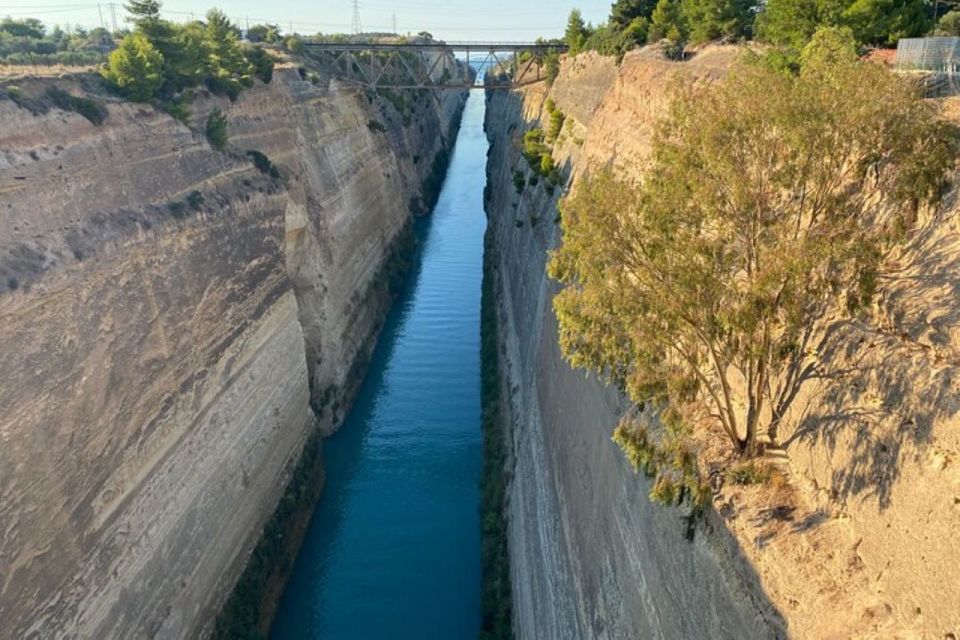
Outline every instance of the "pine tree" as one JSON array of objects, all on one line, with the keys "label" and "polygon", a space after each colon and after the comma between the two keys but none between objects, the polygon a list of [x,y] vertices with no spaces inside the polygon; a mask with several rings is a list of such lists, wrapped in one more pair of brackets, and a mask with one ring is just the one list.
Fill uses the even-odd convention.
[{"label": "pine tree", "polygon": [[568,46],[571,55],[575,55],[581,51],[588,34],[580,9],[572,9],[569,15],[565,33],[564,40]]},{"label": "pine tree", "polygon": [[126,11],[133,17],[129,19],[138,26],[141,21],[155,21],[160,19],[160,11],[161,5],[158,0],[129,0],[125,7]]},{"label": "pine tree", "polygon": [[212,90],[224,93],[232,99],[236,98],[244,87],[252,86],[254,69],[239,46],[238,30],[221,11],[215,9],[208,12],[205,29],[206,43],[209,48],[208,61],[209,83]]},{"label": "pine tree", "polygon": [[864,44],[879,45],[892,45],[902,38],[921,36],[929,31],[931,25],[924,0],[856,0],[843,14],[843,23],[851,27],[858,41]]},{"label": "pine tree", "polygon": [[681,13],[689,33],[689,40],[695,44],[720,39],[736,39],[750,36],[756,0],[681,0]]},{"label": "pine tree", "polygon": [[103,77],[123,95],[133,101],[146,102],[155,97],[163,82],[163,57],[142,33],[135,33],[122,39],[117,49],[110,54],[107,67],[102,71]]},{"label": "pine tree", "polygon": [[768,0],[755,22],[756,34],[759,39],[765,42],[788,48],[791,54],[798,54],[812,36],[818,26],[824,22],[816,0]]},{"label": "pine tree", "polygon": [[609,22],[616,30],[623,30],[627,28],[634,19],[642,17],[649,19],[656,5],[656,0],[617,0],[612,6]]},{"label": "pine tree", "polygon": [[682,21],[680,11],[679,0],[659,0],[651,16],[651,24],[649,32],[649,41],[652,43],[671,36],[672,35],[679,35],[682,39],[682,34],[685,30]]}]

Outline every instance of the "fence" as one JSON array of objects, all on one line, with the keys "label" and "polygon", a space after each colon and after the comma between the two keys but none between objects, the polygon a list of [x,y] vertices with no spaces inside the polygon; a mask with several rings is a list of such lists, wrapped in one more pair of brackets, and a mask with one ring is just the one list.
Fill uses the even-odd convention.
[{"label": "fence", "polygon": [[909,70],[943,72],[952,74],[960,71],[960,37],[928,37],[926,38],[905,38],[898,41],[895,63],[896,68],[902,70]]}]

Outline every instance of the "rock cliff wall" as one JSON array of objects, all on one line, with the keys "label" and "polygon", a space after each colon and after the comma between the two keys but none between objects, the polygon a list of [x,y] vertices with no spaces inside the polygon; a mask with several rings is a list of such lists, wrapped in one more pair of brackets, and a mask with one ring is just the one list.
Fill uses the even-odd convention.
[{"label": "rock cliff wall", "polygon": [[[0,602],[0,637],[184,637],[208,628],[274,508],[307,436],[318,427],[328,434],[342,419],[390,301],[385,278],[413,214],[429,196],[422,190],[452,143],[465,94],[423,95],[400,106],[336,83],[312,83],[293,66],[278,68],[273,81],[245,92],[235,104],[204,94],[194,101],[190,127],[150,107],[99,96],[110,112],[102,126],[51,106],[45,97],[51,83],[76,94],[97,90],[90,78],[25,79],[0,86]],[[215,107],[228,115],[229,148],[220,153],[202,135],[207,115]],[[258,170],[247,150],[256,150],[281,171]]]},{"label": "rock cliff wall", "polygon": [[[551,299],[558,289],[543,273],[548,251],[560,241],[556,205],[561,189],[550,195],[541,183],[514,188],[515,171],[532,176],[520,152],[525,129],[548,126],[545,102],[550,97],[568,118],[552,153],[575,189],[579,176],[604,165],[631,179],[643,173],[656,120],[664,111],[671,86],[681,78],[706,83],[723,76],[741,52],[735,47],[710,46],[683,63],[667,61],[650,49],[629,53],[620,66],[590,53],[564,60],[554,87],[488,95],[487,131],[492,143],[487,204],[496,263],[503,371],[511,391],[508,404],[513,451],[508,513],[516,629],[521,637],[710,638],[958,637],[960,630],[957,536],[960,531],[960,455],[957,384],[960,362],[957,249],[960,244],[956,190],[946,196],[938,210],[923,213],[907,242],[884,259],[875,307],[853,319],[831,314],[815,330],[819,369],[801,391],[781,429],[786,487],[723,487],[690,544],[678,511],[650,504],[646,479],[634,475],[609,435],[626,406],[618,394],[561,360]],[[960,101],[941,98],[945,118],[960,122]]]},{"label": "rock cliff wall", "polygon": [[637,110],[656,110],[650,101],[664,100],[664,84],[634,83],[628,74],[643,68],[646,75],[670,74],[670,64],[659,60],[628,58],[620,69],[611,60],[589,55],[566,61],[553,88],[538,87],[519,93],[488,93],[487,129],[491,144],[487,208],[491,226],[500,320],[502,374],[510,390],[506,408],[512,434],[508,515],[515,630],[520,638],[769,638],[785,634],[779,614],[766,599],[757,578],[716,516],[711,515],[690,542],[679,512],[650,504],[647,479],[635,475],[609,435],[626,406],[617,393],[592,377],[571,369],[560,355],[551,300],[558,289],[545,275],[547,252],[559,241],[556,205],[561,189],[550,195],[541,180],[518,191],[513,183],[516,170],[529,179],[531,172],[519,151],[524,131],[535,126],[546,128],[550,117],[542,111],[548,95],[568,117],[553,154],[566,173],[574,175],[605,163],[621,164],[636,172],[642,165],[644,138],[652,122]]}]

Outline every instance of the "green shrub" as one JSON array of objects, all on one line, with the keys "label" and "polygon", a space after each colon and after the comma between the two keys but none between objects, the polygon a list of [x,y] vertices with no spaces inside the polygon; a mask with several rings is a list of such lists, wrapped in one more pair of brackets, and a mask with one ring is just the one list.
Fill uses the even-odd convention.
[{"label": "green shrub", "polygon": [[255,46],[247,50],[245,54],[247,59],[253,67],[255,76],[261,80],[264,84],[269,84],[273,78],[274,62],[273,58],[263,47]]},{"label": "green shrub", "polygon": [[559,54],[552,51],[544,56],[545,75],[546,81],[548,86],[552,86],[559,74],[560,69],[559,60]]},{"label": "green shrub", "polygon": [[295,55],[301,55],[305,52],[305,48],[303,40],[295,36],[291,36],[286,39],[285,46],[288,52]]},{"label": "green shrub", "polygon": [[543,143],[544,138],[544,134],[542,130],[537,127],[526,132],[523,139],[523,155],[531,166],[536,170],[540,162],[540,158],[546,149]]},{"label": "green shrub", "polygon": [[546,134],[546,140],[551,143],[555,142],[558,138],[562,130],[565,120],[565,115],[560,109],[554,109],[550,115],[550,122],[548,130]]},{"label": "green shrub", "polygon": [[935,35],[946,36],[951,36],[955,37],[960,36],[960,10],[952,9],[946,13],[938,20]]},{"label": "green shrub", "polygon": [[493,241],[493,231],[489,228],[484,240],[485,245],[481,299],[480,351],[483,445],[483,464],[481,480],[481,549],[482,585],[480,639],[485,640],[510,640],[514,637],[512,627],[512,608],[508,530],[506,513],[507,501],[509,442],[506,421],[501,409],[501,380],[500,376],[495,284],[495,264],[490,247]]},{"label": "green shrub", "polygon": [[540,159],[539,171],[542,176],[551,176],[555,170],[556,166],[551,154],[549,153],[544,153]]},{"label": "green shrub", "polygon": [[817,70],[828,70],[838,64],[848,64],[854,62],[858,56],[858,48],[852,31],[845,27],[819,27],[810,41],[803,49],[800,55],[800,61],[801,69],[805,72],[817,72]]},{"label": "green shrub", "polygon": [[646,16],[640,16],[633,19],[622,28],[609,24],[602,25],[594,29],[583,45],[583,50],[595,50],[602,55],[615,57],[619,61],[627,51],[639,44],[645,43],[648,38],[648,32],[651,28],[649,20]]},{"label": "green shrub", "polygon": [[522,194],[526,181],[523,173],[519,171],[513,171],[513,183],[518,194]]},{"label": "green shrub", "polygon": [[189,101],[185,95],[180,97],[158,102],[157,106],[165,112],[177,120],[185,124],[189,125],[189,121],[192,113],[188,107]]},{"label": "green shrub", "polygon": [[6,89],[6,96],[10,99],[19,107],[27,110],[35,115],[47,112],[48,107],[45,101],[28,96],[22,89],[16,86],[11,86]]},{"label": "green shrub", "polygon": [[281,179],[281,174],[279,170],[265,154],[256,150],[250,150],[246,153],[252,160],[255,167],[258,171],[275,179]]},{"label": "green shrub", "polygon": [[186,203],[190,208],[194,210],[199,210],[203,206],[204,202],[204,198],[201,192],[195,190],[190,192],[186,199]]},{"label": "green shrub", "polygon": [[182,219],[187,217],[187,213],[186,208],[184,203],[180,201],[176,201],[170,202],[167,206],[170,213],[174,218],[178,219]]},{"label": "green shrub", "polygon": [[220,109],[216,108],[212,110],[207,119],[206,126],[206,136],[209,142],[214,149],[221,151],[225,149],[228,143],[227,118]]},{"label": "green shrub", "polygon": [[108,114],[106,107],[98,101],[88,98],[74,96],[59,88],[55,87],[51,87],[47,89],[47,94],[53,102],[55,106],[65,111],[75,112],[83,116],[94,125],[99,126],[104,122]]},{"label": "green shrub", "polygon": [[383,124],[376,120],[372,119],[368,121],[368,128],[370,131],[377,132],[385,133],[387,130]]},{"label": "green shrub", "polygon": [[750,460],[736,464],[728,469],[725,475],[727,480],[733,484],[742,485],[749,485],[766,484],[770,479],[772,475],[772,469],[770,465],[761,463],[755,460]]},{"label": "green shrub", "polygon": [[156,96],[164,81],[163,70],[164,58],[143,33],[134,33],[123,38],[117,49],[110,54],[107,65],[101,72],[106,81],[122,95],[135,102],[147,102]]}]

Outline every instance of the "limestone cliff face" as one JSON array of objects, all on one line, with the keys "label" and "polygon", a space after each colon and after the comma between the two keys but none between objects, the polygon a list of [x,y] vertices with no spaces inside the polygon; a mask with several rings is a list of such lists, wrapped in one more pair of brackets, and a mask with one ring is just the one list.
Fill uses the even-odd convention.
[{"label": "limestone cliff face", "polygon": [[[524,130],[549,120],[542,110],[548,92],[543,86],[519,93],[489,93],[486,127],[491,144],[487,208],[491,226],[502,344],[502,372],[511,391],[505,408],[510,421],[512,447],[508,515],[515,630],[521,638],[765,638],[783,635],[783,623],[717,516],[710,516],[690,543],[679,512],[650,504],[647,479],[635,475],[609,435],[626,406],[616,392],[581,371],[573,371],[561,358],[551,301],[558,288],[545,275],[546,254],[560,239],[555,205],[561,190],[550,196],[542,185],[526,186],[519,195],[513,185],[513,171],[529,172],[519,150]],[[564,62],[560,76],[548,94],[569,117],[553,157],[573,175],[610,162],[629,164],[642,160],[643,131],[653,123],[635,111],[650,108],[651,101],[663,100],[663,88],[631,81],[630,73],[656,74],[669,72],[669,62],[630,56],[619,70],[611,60],[589,55]]]},{"label": "limestone cliff face", "polygon": [[[400,242],[435,156],[447,150],[465,95],[425,96],[408,107],[413,117],[404,118],[380,98],[332,83],[324,88],[303,80],[295,68],[278,69],[272,84],[251,88],[234,104],[208,96],[197,98],[190,128],[151,107],[108,99],[109,116],[99,128],[73,112],[23,107],[0,94],[0,637],[185,637],[207,626],[241,570],[314,424],[329,432],[343,415],[390,300],[381,279],[389,255]],[[230,146],[224,153],[213,150],[202,133],[206,114],[216,106],[228,114]],[[51,81],[23,80],[18,91],[39,104]],[[256,149],[281,169],[281,178],[256,169],[246,151]],[[54,81],[62,88],[80,93],[83,78]]]},{"label": "limestone cliff face", "polygon": [[[568,117],[553,153],[575,189],[579,176],[604,165],[631,179],[643,173],[655,124],[667,105],[670,87],[681,77],[705,84],[725,75],[740,52],[736,47],[710,46],[683,63],[667,61],[650,49],[629,53],[620,66],[590,53],[564,60],[555,86],[489,96],[487,128],[492,144],[487,205],[493,235],[501,325],[514,454],[508,509],[515,620],[520,637],[805,638],[956,637],[960,632],[960,556],[955,548],[960,525],[960,368],[959,211],[956,187],[935,211],[924,211],[904,243],[884,259],[874,307],[854,318],[832,313],[813,329],[819,368],[799,393],[780,431],[786,487],[722,487],[692,543],[686,542],[679,511],[651,505],[647,480],[634,475],[609,435],[626,407],[617,393],[567,365],[560,356],[551,301],[558,288],[543,274],[547,252],[559,242],[555,200],[542,186],[514,189],[513,171],[531,174],[518,150],[525,129],[547,123],[544,104],[548,95]],[[960,100],[939,99],[946,118],[960,122]]]}]

